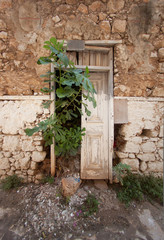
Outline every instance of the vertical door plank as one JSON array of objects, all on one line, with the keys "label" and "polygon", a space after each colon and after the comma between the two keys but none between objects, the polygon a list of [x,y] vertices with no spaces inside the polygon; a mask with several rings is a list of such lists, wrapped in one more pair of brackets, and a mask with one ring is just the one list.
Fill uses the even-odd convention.
[{"label": "vertical door plank", "polygon": [[85,65],[83,63],[83,52],[78,52],[79,59],[79,63],[77,64],[81,65]]},{"label": "vertical door plank", "polygon": [[98,52],[96,54],[96,66],[101,66],[101,54],[102,53]]},{"label": "vertical door plank", "polygon": [[89,66],[89,51],[85,51],[84,53],[83,51],[83,65]]},{"label": "vertical door plank", "polygon": [[96,64],[96,59],[95,52],[90,51],[90,64],[91,66],[95,66]]}]

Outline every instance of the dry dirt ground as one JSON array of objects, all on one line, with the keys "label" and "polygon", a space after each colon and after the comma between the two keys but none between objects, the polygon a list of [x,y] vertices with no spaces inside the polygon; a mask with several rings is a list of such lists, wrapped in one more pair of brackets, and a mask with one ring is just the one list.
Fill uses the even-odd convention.
[{"label": "dry dirt ground", "polygon": [[[107,240],[115,240],[119,239],[124,240],[164,240],[163,215],[163,207],[155,202],[151,203],[147,201],[140,202],[133,202],[127,209],[123,204],[119,202],[116,196],[116,193],[112,186],[105,190],[99,189],[96,188],[92,181],[84,182],[75,195],[65,201],[62,196],[60,190],[61,184],[59,180],[53,184],[40,184],[36,185],[32,184],[25,185],[17,189],[11,190],[6,192],[0,189],[0,240],[40,240],[44,239],[51,240]],[[82,205],[89,193],[93,194],[99,202],[99,208],[97,213],[88,217],[84,217]]]}]

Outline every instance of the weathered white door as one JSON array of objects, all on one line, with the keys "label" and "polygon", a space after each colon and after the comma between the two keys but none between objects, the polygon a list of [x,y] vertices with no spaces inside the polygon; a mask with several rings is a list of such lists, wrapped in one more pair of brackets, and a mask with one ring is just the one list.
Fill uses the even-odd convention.
[{"label": "weathered white door", "polygon": [[[109,136],[108,132],[109,123],[108,118],[109,114],[109,104],[108,81],[108,73],[90,73],[90,79],[94,85],[95,89],[97,93],[95,96],[97,103],[97,107],[93,108],[92,104],[87,100],[88,108],[91,112],[91,116],[88,117],[85,113],[82,117],[82,128],[86,127],[86,134],[83,139],[82,145],[81,156],[81,179],[108,179],[108,162]],[[83,113],[85,112],[83,108]]]}]

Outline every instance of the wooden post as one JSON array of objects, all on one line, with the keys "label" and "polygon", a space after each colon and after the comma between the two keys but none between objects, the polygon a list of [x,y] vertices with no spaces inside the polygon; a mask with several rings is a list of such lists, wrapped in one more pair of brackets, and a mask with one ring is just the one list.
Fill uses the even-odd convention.
[{"label": "wooden post", "polygon": [[[56,161],[55,152],[55,141],[53,138],[53,144],[51,144],[50,151],[51,167],[51,175],[54,176],[55,176]],[[54,101],[51,104],[50,109],[50,113],[51,115],[54,114],[55,110],[55,91],[56,90],[52,91],[50,97],[51,97],[51,101]],[[53,80],[51,83],[51,88],[54,87],[55,87],[55,83]],[[54,67],[52,63],[51,66],[51,72],[54,72]],[[50,78],[53,78],[53,74],[52,77]]]}]

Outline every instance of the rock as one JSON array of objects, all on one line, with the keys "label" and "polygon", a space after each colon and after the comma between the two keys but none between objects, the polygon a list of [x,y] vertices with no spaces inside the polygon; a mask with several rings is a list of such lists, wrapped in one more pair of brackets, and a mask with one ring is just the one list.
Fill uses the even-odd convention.
[{"label": "rock", "polygon": [[21,158],[20,163],[21,169],[28,169],[30,165],[30,157],[26,157],[22,159]]},{"label": "rock", "polygon": [[118,1],[114,0],[109,0],[107,4],[107,9],[109,12],[110,13],[116,13],[116,12],[121,10],[124,6],[124,0],[116,0]]},{"label": "rock", "polygon": [[6,46],[2,40],[0,40],[0,51],[2,51],[6,49]]},{"label": "rock", "polygon": [[137,157],[138,158],[143,161],[147,162],[148,161],[155,161],[155,155],[152,153],[144,153],[142,154],[138,154]]},{"label": "rock", "polygon": [[156,149],[155,143],[153,142],[145,142],[147,143],[142,143],[141,146],[142,151],[145,152],[150,152],[150,153],[155,151]]},{"label": "rock", "polygon": [[158,53],[159,61],[163,62],[164,60],[164,48],[160,48],[158,51]]},{"label": "rock", "polygon": [[4,136],[3,146],[2,147],[4,151],[8,151],[13,152],[11,151],[16,151],[20,150],[20,140],[19,136]]},{"label": "rock", "polygon": [[42,152],[34,151],[32,154],[32,160],[35,162],[40,162],[44,161],[44,160],[46,156],[46,152]]},{"label": "rock", "polygon": [[162,160],[163,158],[163,149],[159,149],[158,152],[161,158]]},{"label": "rock", "polygon": [[10,167],[9,160],[6,158],[1,158],[0,161],[0,170],[3,170],[11,168]]},{"label": "rock", "polygon": [[100,28],[105,32],[109,34],[111,33],[111,29],[109,21],[102,21],[100,24]]},{"label": "rock", "polygon": [[121,159],[121,163],[129,165],[131,168],[131,170],[139,170],[139,163],[138,159]]},{"label": "rock", "polygon": [[123,150],[121,151],[125,152],[134,153],[139,153],[139,149],[140,149],[138,144],[131,142],[127,142]]},{"label": "rock", "polygon": [[0,3],[0,10],[6,9],[7,8],[11,8],[12,6],[12,0],[1,0]]},{"label": "rock", "polygon": [[103,13],[102,11],[100,14],[99,12],[99,20],[101,21],[106,19],[107,15],[108,14]]},{"label": "rock", "polygon": [[118,157],[119,158],[127,158],[128,157],[128,153],[121,152],[117,151],[116,154]]},{"label": "rock", "polygon": [[105,180],[94,180],[94,185],[97,189],[102,190],[108,190],[108,186]]},{"label": "rock", "polygon": [[0,38],[3,39],[7,39],[7,34],[8,36],[7,32],[2,31],[1,33],[0,31]]},{"label": "rock", "polygon": [[112,32],[115,33],[116,32],[121,33],[125,32],[126,28],[126,20],[123,20],[118,19],[114,20],[114,22],[112,28]]},{"label": "rock", "polygon": [[66,3],[72,5],[76,4],[78,2],[75,0],[66,0]]},{"label": "rock", "polygon": [[163,172],[163,161],[161,162],[148,162],[148,171],[151,172]]},{"label": "rock", "polygon": [[89,7],[89,10],[94,12],[100,10],[100,9],[103,10],[105,9],[105,5],[99,1],[97,1],[93,2]]},{"label": "rock", "polygon": [[129,158],[135,158],[135,155],[131,153],[131,154],[128,155]]},{"label": "rock", "polygon": [[84,14],[88,14],[88,10],[87,6],[81,3],[78,8],[77,10]]},{"label": "rock", "polygon": [[157,70],[158,73],[164,73],[164,62],[160,63],[159,62],[159,66]]},{"label": "rock", "polygon": [[77,178],[71,177],[67,177],[69,178],[63,178],[62,181],[62,189],[63,195],[66,196],[64,197],[71,196],[76,192],[79,187],[81,183],[81,180]]},{"label": "rock", "polygon": [[33,145],[33,141],[31,139],[29,140],[24,140],[22,143],[22,150],[25,152],[29,151],[33,151],[35,149]]},{"label": "rock", "polygon": [[[163,87],[161,88],[157,87],[159,88],[155,88],[153,92],[153,96],[159,97],[163,97],[164,95],[164,88]],[[164,72],[164,63],[163,65],[163,74]],[[161,72],[161,71],[160,70],[160,72]]]},{"label": "rock", "polygon": [[2,20],[0,18],[0,29],[1,31],[6,29],[6,23]]},{"label": "rock", "polygon": [[60,22],[60,19],[58,15],[52,18],[52,20],[56,23]]},{"label": "rock", "polygon": [[140,167],[140,169],[143,173],[147,168],[147,163],[145,162],[141,162]]}]

